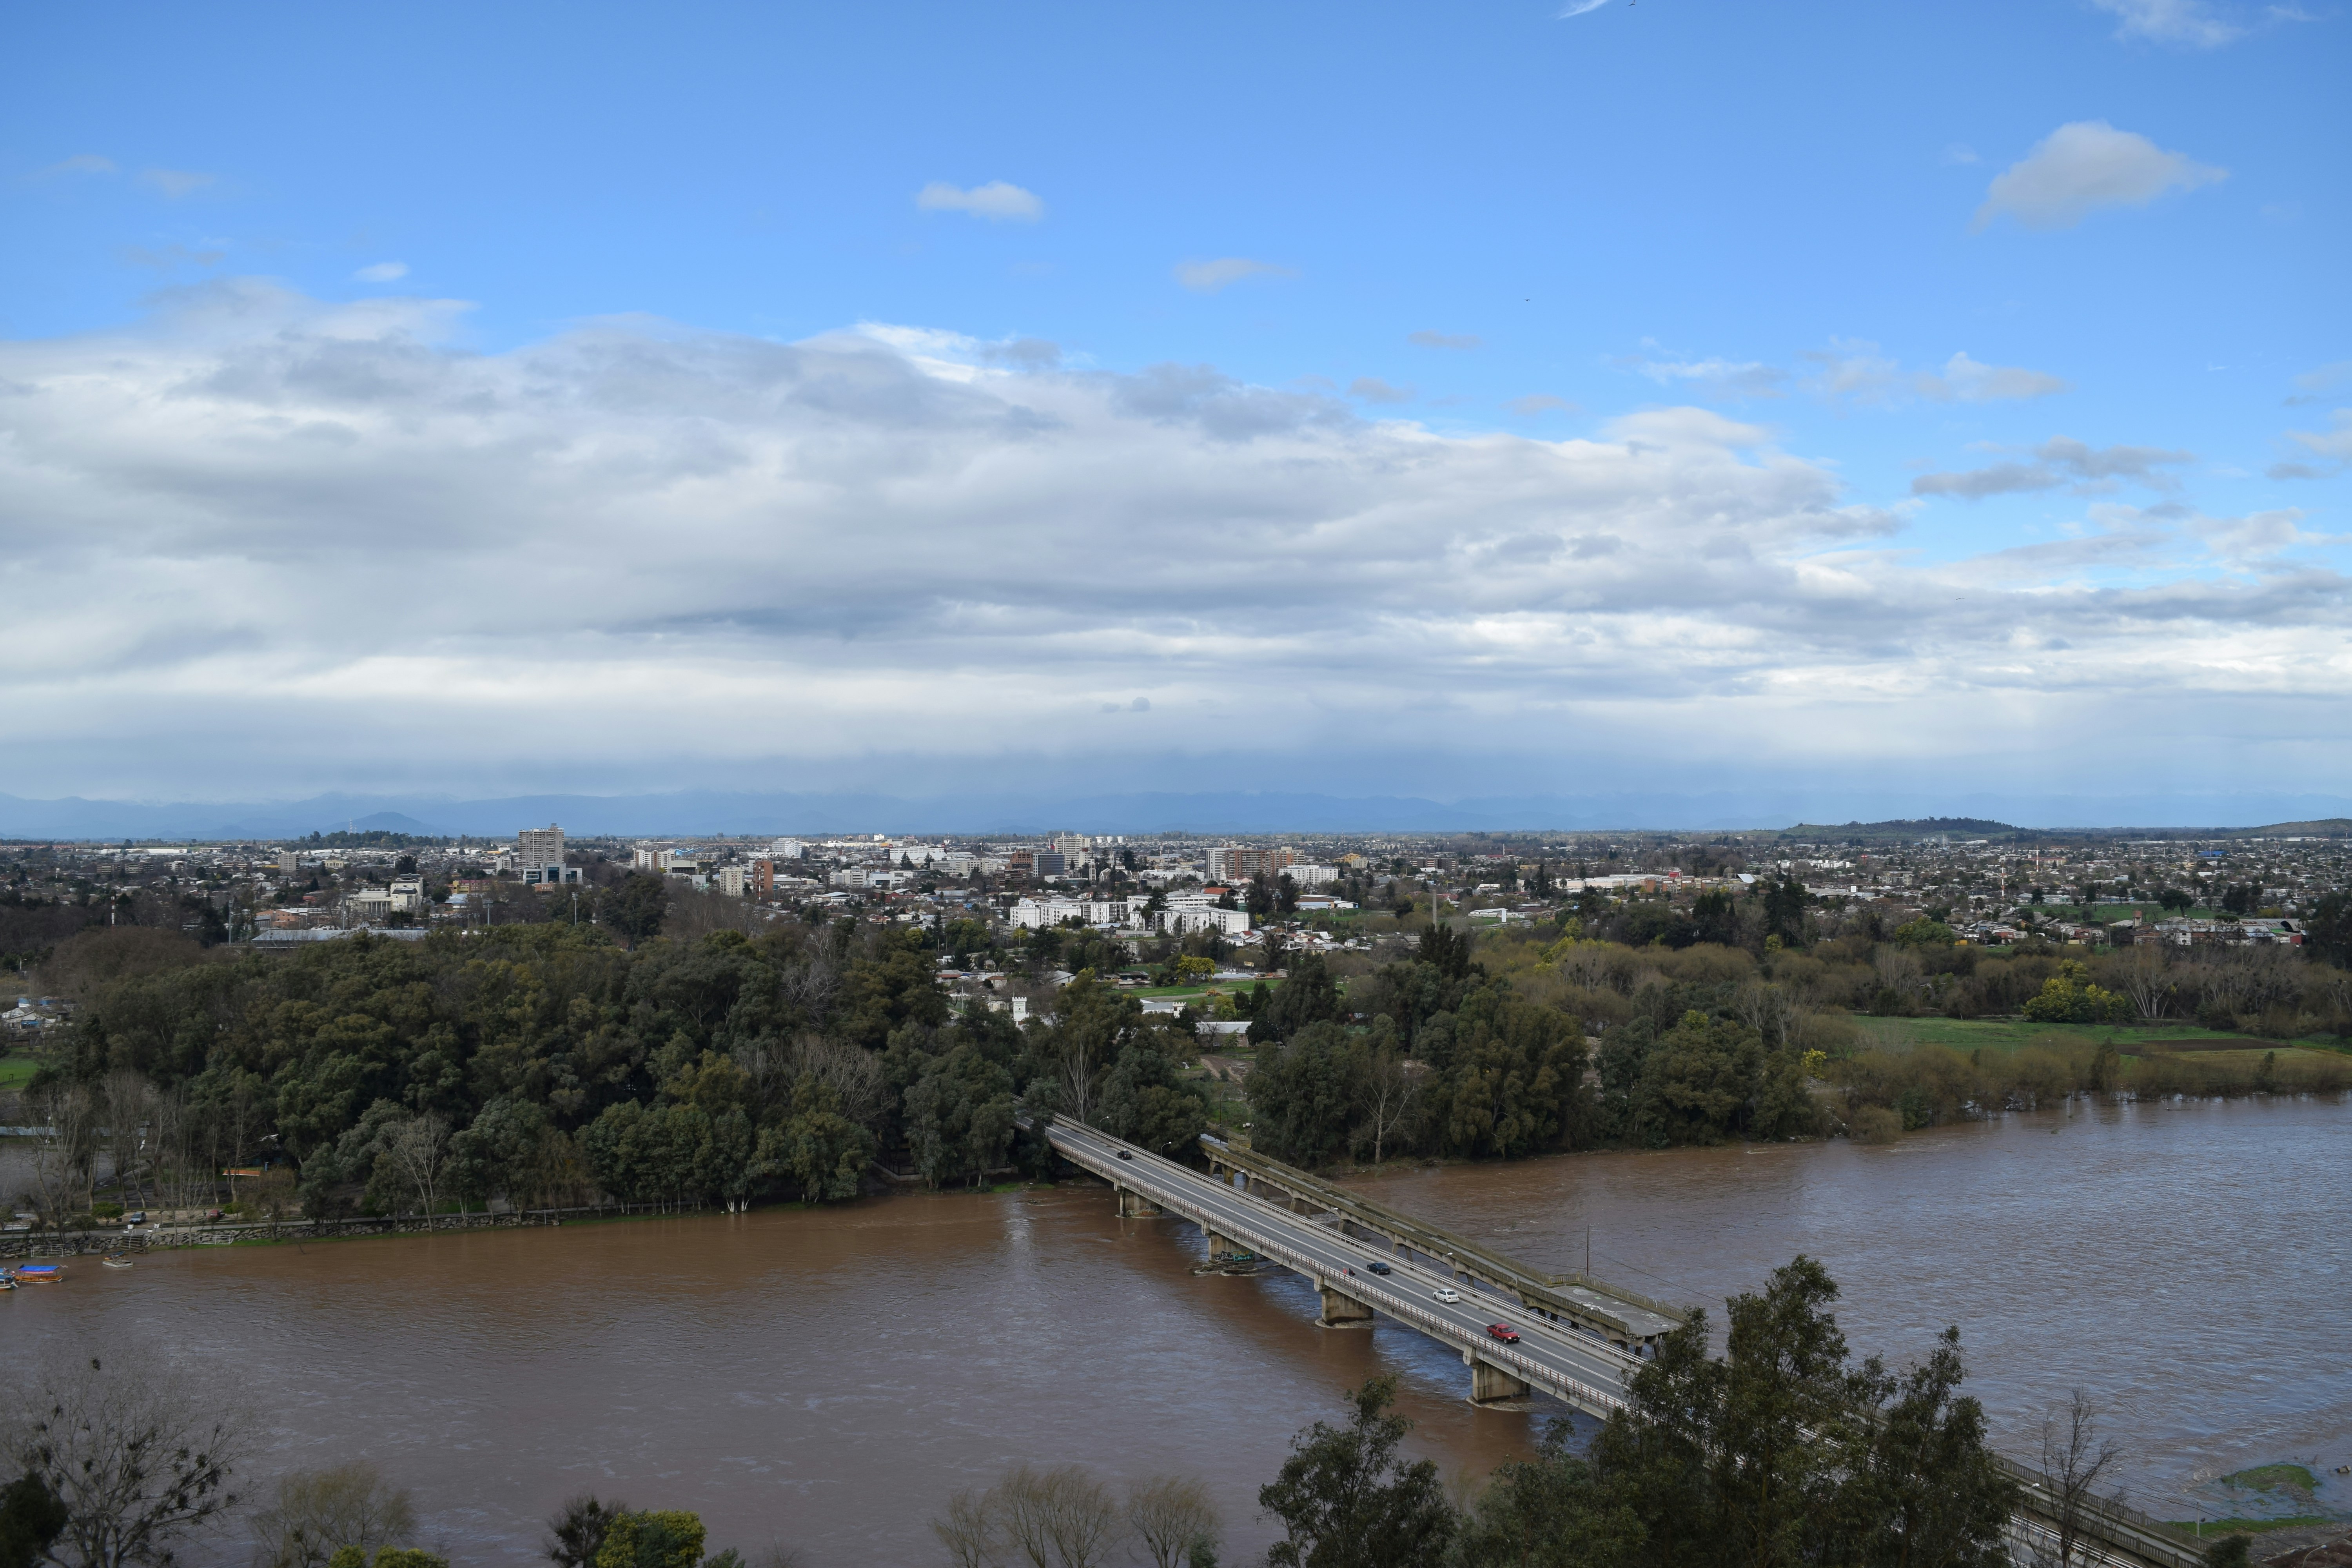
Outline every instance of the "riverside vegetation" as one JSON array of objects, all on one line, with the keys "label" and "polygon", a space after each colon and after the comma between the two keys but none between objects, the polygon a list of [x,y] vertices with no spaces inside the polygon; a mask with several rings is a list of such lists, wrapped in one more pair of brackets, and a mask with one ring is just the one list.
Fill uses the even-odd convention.
[{"label": "riverside vegetation", "polygon": [[[2122,1018],[2189,1017],[2209,1027],[2352,1032],[2352,978],[2331,946],[2182,952],[2146,946],[2080,959],[2053,950],[1995,955],[1956,944],[1934,920],[1796,943],[1721,894],[1699,900],[1728,942],[1612,942],[1643,905],[1474,937],[1437,926],[1380,957],[1298,958],[1278,988],[1259,984],[1217,1001],[1253,1022],[1245,1104],[1186,1068],[1200,1050],[1186,1017],[1153,1013],[1088,969],[1044,996],[1051,1015],[1016,1026],[1004,1012],[953,1012],[934,974],[940,956],[986,952],[1032,985],[1049,963],[1119,956],[1091,931],[1035,931],[1014,949],[977,921],[936,929],[846,920],[661,937],[659,908],[623,887],[634,948],[609,925],[524,924],[404,943],[358,936],[286,955],[226,955],[153,931],[85,931],[58,949],[56,968],[79,978],[82,1006],[63,1051],[26,1089],[24,1119],[44,1127],[31,1206],[53,1225],[98,1211],[100,1163],[118,1173],[114,1201],[168,1205],[213,1202],[217,1172],[267,1163],[270,1173],[231,1194],[244,1207],[310,1215],[575,1205],[595,1198],[662,1206],[852,1197],[877,1159],[938,1186],[1052,1170],[1044,1119],[1063,1113],[1181,1158],[1217,1110],[1268,1151],[1307,1165],[1406,1155],[1487,1160],[1615,1144],[1649,1146],[1848,1134],[1878,1141],[1936,1123],[2094,1094],[2334,1093],[2352,1085],[2352,1058],[2299,1049],[2245,1057],[2137,1049]],[[1864,1036],[1860,1023],[1937,1012],[1963,1020],[2003,1010],[2053,1033],[2022,1049],[1886,1048]]]},{"label": "riverside vegetation", "polygon": [[[2006,1568],[2002,1530],[2015,1500],[2013,1481],[1990,1448],[1983,1409],[1968,1394],[1956,1329],[1911,1368],[1853,1360],[1832,1311],[1838,1288],[1819,1264],[1801,1256],[1727,1305],[1724,1354],[1710,1354],[1706,1315],[1694,1314],[1632,1380],[1629,1401],[1580,1453],[1568,1421],[1552,1422],[1538,1449],[1473,1486],[1448,1486],[1434,1460],[1406,1457],[1393,1378],[1376,1378],[1347,1394],[1339,1418],[1309,1425],[1255,1499],[1275,1533],[1268,1568],[1674,1568],[1700,1561],[1763,1568]],[[161,1364],[94,1361],[41,1367],[9,1402],[4,1456],[18,1474],[0,1493],[0,1568],[98,1568],[164,1561],[244,1510],[257,1568],[448,1568],[446,1552],[420,1545],[415,1500],[365,1464],[288,1474],[255,1507],[233,1489],[248,1425],[200,1397],[180,1374]],[[1098,1568],[1139,1559],[1158,1568],[1213,1568],[1228,1531],[1205,1486],[1190,1476],[1144,1476],[1116,1491],[1084,1466],[1023,1466],[991,1486],[955,1492],[930,1521],[943,1556],[955,1568]],[[698,1515],[582,1495],[550,1518],[542,1551],[554,1568],[784,1568],[797,1558],[784,1547],[711,1552]],[[2045,1423],[2042,1474],[2058,1506],[2056,1563],[2073,1556],[2074,1528],[2116,1457],[2080,1394]],[[2211,1545],[2215,1563],[2246,1560],[2242,1538]]]}]

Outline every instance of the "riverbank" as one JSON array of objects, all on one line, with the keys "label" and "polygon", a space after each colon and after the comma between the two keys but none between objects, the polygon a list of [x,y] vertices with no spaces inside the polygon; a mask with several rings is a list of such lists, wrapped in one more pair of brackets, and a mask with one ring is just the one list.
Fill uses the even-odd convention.
[{"label": "riverbank", "polygon": [[365,1216],[339,1219],[239,1222],[60,1233],[15,1232],[0,1234],[0,1258],[76,1256],[286,1242],[320,1242],[354,1237],[520,1228],[633,1217],[660,1217],[666,1211],[610,1205],[578,1208],[436,1215]]}]

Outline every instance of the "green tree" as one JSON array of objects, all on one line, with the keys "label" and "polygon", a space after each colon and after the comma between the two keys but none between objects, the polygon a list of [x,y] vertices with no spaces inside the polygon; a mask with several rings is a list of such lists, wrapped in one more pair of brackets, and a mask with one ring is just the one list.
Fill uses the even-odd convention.
[{"label": "green tree", "polygon": [[1313,1022],[1275,1046],[1263,1047],[1248,1084],[1254,1117],[1253,1135],[1305,1167],[1328,1164],[1348,1147],[1355,1116],[1357,1079],[1361,1068],[1361,1043],[1335,1022]]},{"label": "green tree", "polygon": [[1633,1092],[1632,1112],[1636,1133],[1652,1147],[1715,1142],[1747,1129],[1765,1058],[1760,1034],[1732,1019],[1716,1018],[1692,1009],[1643,1053],[1640,1078]]},{"label": "green tree", "polygon": [[707,1531],[697,1514],[683,1510],[648,1510],[641,1512],[623,1512],[606,1522],[593,1568],[698,1568]]},{"label": "green tree", "polygon": [[2021,1011],[2026,1018],[2039,1022],[2082,1023],[2128,1022],[2135,1015],[2128,997],[2102,988],[2089,980],[2087,967],[2077,960],[2065,960],[2043,984],[2041,993],[2026,1001]]},{"label": "green tree", "polygon": [[595,921],[634,944],[656,936],[667,914],[669,897],[665,877],[631,871],[618,882],[598,890],[593,908]]},{"label": "green tree", "polygon": [[33,1568],[70,1521],[65,1505],[50,1491],[39,1475],[27,1473],[0,1490],[0,1568]]},{"label": "green tree", "polygon": [[1692,1562],[1784,1568],[1998,1568],[2012,1492],[1986,1440],[1982,1409],[1957,1393],[1962,1375],[1956,1332],[1948,1332],[1924,1365],[1895,1377],[1874,1361],[1849,1369],[1844,1341],[1829,1309],[1838,1289],[1820,1265],[1801,1256],[1774,1273],[1764,1292],[1731,1300],[1726,1357],[1709,1357],[1706,1315],[1696,1314],[1661,1342],[1658,1353],[1631,1382],[1626,1407],[1612,1415],[1591,1448],[1591,1508],[1621,1503],[1631,1510],[1643,1532],[1621,1561],[1624,1568],[1676,1568]]},{"label": "green tree", "polygon": [[1958,1330],[1948,1327],[1926,1362],[1900,1375],[1891,1374],[1875,1357],[1865,1363],[1856,1381],[1872,1419],[1849,1430],[1851,1445],[1836,1522],[1847,1560],[1874,1568],[2002,1568],[2010,1562],[2001,1536],[2016,1501],[2017,1488],[1987,1443],[1985,1416],[1979,1401],[1957,1393],[1964,1376]]},{"label": "green tree", "polygon": [[1259,1489],[1259,1506],[1280,1521],[1286,1534],[1268,1550],[1267,1561],[1276,1568],[1414,1568],[1441,1560],[1454,1534],[1458,1518],[1444,1495],[1433,1460],[1405,1461],[1398,1449],[1412,1423],[1392,1412],[1395,1378],[1376,1377],[1349,1394],[1353,1415],[1343,1427],[1318,1421],[1297,1437],[1276,1479]]},{"label": "green tree", "polygon": [[1461,1568],[1615,1568],[1630,1561],[1647,1535],[1633,1507],[1599,1481],[1588,1461],[1568,1450],[1573,1423],[1557,1418],[1549,1423],[1538,1456],[1530,1460],[1509,1460],[1496,1469],[1464,1526],[1455,1550]]}]

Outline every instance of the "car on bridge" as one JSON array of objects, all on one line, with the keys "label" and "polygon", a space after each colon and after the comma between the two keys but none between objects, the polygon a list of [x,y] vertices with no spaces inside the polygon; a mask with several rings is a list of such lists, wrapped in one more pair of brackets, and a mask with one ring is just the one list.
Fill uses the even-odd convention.
[{"label": "car on bridge", "polygon": [[1489,1324],[1486,1331],[1493,1337],[1505,1342],[1513,1343],[1518,1342],[1520,1337],[1517,1331],[1507,1323],[1496,1322]]},{"label": "car on bridge", "polygon": [[1384,1276],[1391,1274],[1391,1268],[1390,1265],[1381,1261],[1374,1260],[1368,1265],[1370,1271],[1376,1275]]},{"label": "car on bridge", "polygon": [[1434,1290],[1433,1295],[1436,1300],[1446,1303],[1458,1303],[1464,1299],[1459,1291],[1451,1288],[1440,1287]]}]

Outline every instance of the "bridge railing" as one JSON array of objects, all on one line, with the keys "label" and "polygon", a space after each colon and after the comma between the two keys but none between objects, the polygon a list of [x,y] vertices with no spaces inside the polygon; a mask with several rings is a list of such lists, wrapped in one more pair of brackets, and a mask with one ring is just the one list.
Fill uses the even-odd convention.
[{"label": "bridge railing", "polygon": [[[1378,1276],[1348,1276],[1346,1288],[1329,1287],[1439,1340],[1452,1343],[1591,1413],[1600,1415],[1624,1405],[1622,1394],[1570,1376],[1497,1341],[1490,1344],[1388,1289],[1368,1283]],[[1055,1141],[1056,1148],[1066,1157],[1121,1186],[1141,1193],[1156,1205],[1215,1233],[1248,1241],[1252,1248],[1325,1285],[1331,1281],[1330,1267],[1291,1247],[1249,1220],[1217,1215],[1186,1197],[1176,1182],[1145,1178],[1150,1168],[1139,1161],[1121,1162],[1095,1152],[1081,1142]]]},{"label": "bridge railing", "polygon": [[[1207,1179],[1145,1151],[1127,1162],[1102,1154],[1078,1140],[1053,1141],[1064,1156],[1115,1184],[1142,1193],[1154,1204],[1212,1232],[1247,1241],[1253,1249],[1323,1285],[1330,1282],[1330,1267],[1289,1246],[1258,1223],[1213,1213],[1187,1197],[1181,1181]],[[1355,1275],[1333,1289],[1595,1415],[1625,1406],[1622,1392],[1604,1389],[1562,1373],[1501,1342],[1487,1342],[1379,1282],[1379,1276]],[[2165,1523],[2116,1500],[2085,1496],[2075,1500],[2075,1563],[2082,1568],[2201,1568],[2202,1553]],[[1994,1459],[2019,1487],[2020,1505],[2006,1533],[2029,1562],[2043,1560],[2055,1550],[2063,1503],[2039,1471],[1998,1453]],[[1244,1151],[1215,1150],[1238,1170],[1273,1163]],[[1067,1123],[1096,1138],[1108,1138],[1083,1123]],[[1243,1154],[1251,1163],[1228,1158]]]},{"label": "bridge railing", "polygon": [[1318,1203],[1371,1229],[1397,1234],[1416,1248],[1453,1263],[1468,1265],[1469,1271],[1527,1297],[1542,1298],[1536,1303],[1594,1320],[1633,1339],[1648,1338],[1623,1318],[1592,1303],[1559,1297],[1561,1288],[1581,1288],[1613,1301],[1651,1312],[1675,1323],[1686,1320],[1689,1309],[1661,1301],[1580,1272],[1562,1275],[1546,1273],[1476,1241],[1405,1214],[1252,1150],[1240,1149],[1205,1133],[1201,1140],[1212,1158]]}]

